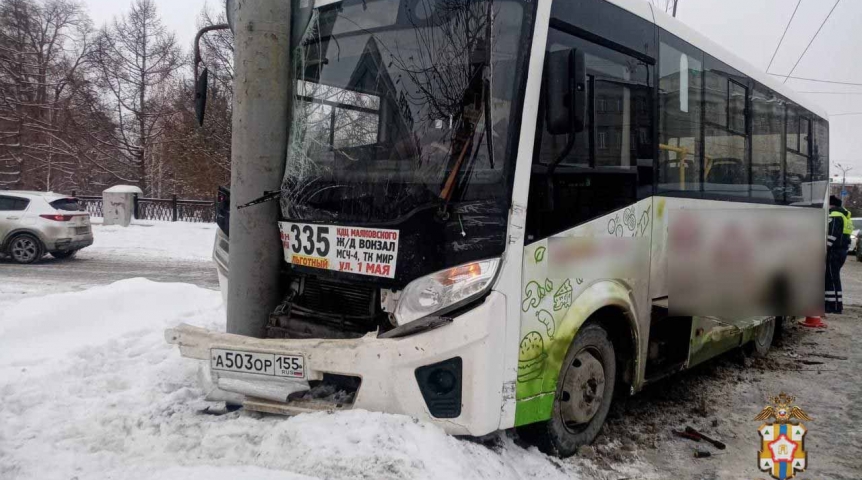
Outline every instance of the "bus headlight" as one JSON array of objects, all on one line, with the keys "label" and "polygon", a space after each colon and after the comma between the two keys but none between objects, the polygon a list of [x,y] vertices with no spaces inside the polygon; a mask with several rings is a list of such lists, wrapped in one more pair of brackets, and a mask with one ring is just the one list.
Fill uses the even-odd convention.
[{"label": "bus headlight", "polygon": [[395,312],[395,317],[399,326],[403,325],[427,316],[455,308],[485,293],[492,283],[496,275],[500,260],[497,258],[473,262],[448,269],[414,280],[402,291]]}]

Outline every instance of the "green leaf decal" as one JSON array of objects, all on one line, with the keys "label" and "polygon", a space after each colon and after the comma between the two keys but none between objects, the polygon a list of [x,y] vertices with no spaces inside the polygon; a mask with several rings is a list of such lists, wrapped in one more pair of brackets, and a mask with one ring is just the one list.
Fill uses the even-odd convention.
[{"label": "green leaf decal", "polygon": [[534,256],[536,263],[541,263],[544,259],[546,251],[546,247],[538,247],[535,251]]}]

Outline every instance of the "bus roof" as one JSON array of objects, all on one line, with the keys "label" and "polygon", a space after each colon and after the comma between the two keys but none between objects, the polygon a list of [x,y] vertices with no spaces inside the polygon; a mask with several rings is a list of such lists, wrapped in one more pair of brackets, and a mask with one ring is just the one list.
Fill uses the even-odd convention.
[{"label": "bus roof", "polygon": [[822,118],[828,121],[828,114],[825,109],[775,79],[770,75],[734,54],[695,30],[644,0],[606,0],[656,25],[733,68]]}]

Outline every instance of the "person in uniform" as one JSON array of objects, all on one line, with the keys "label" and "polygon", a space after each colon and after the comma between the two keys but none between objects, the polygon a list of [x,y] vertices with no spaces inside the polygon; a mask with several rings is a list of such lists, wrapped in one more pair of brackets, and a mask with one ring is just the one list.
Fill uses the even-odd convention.
[{"label": "person in uniform", "polygon": [[843,208],[841,200],[833,195],[829,199],[830,206],[827,231],[827,250],[825,284],[825,313],[841,314],[843,309],[843,294],[840,276],[840,271],[846,260],[850,242],[850,234],[853,230],[849,212]]}]

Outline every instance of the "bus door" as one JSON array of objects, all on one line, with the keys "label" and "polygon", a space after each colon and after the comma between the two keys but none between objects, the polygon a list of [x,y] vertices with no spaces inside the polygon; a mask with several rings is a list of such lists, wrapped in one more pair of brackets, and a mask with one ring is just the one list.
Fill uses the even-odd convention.
[{"label": "bus door", "polygon": [[[526,241],[523,260],[521,334],[518,368],[516,426],[549,418],[563,359],[580,326],[599,305],[612,303],[611,297],[619,297],[621,303],[629,302],[637,318],[649,322],[649,253],[652,230],[653,146],[652,83],[654,79],[654,62],[579,37],[577,29],[568,29],[564,23],[552,20],[549,35],[528,202]],[[577,92],[571,97],[565,85],[573,85]]]}]

